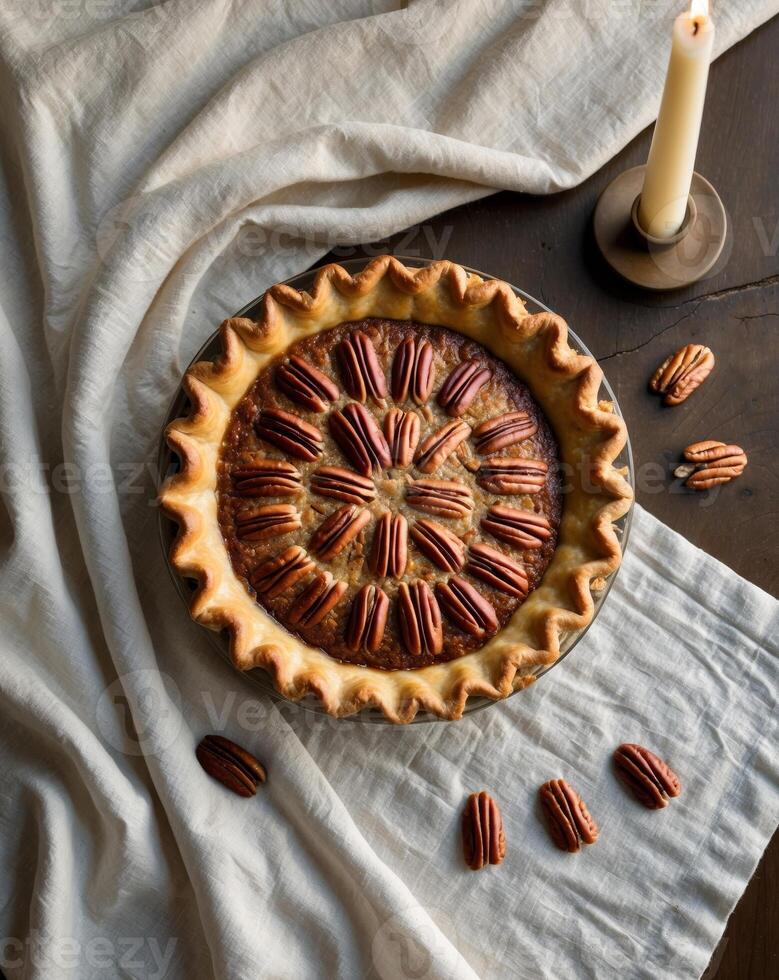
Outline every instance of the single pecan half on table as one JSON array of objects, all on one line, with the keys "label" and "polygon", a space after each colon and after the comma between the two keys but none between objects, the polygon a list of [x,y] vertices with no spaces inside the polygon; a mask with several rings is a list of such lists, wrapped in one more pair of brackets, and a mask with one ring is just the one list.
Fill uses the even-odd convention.
[{"label": "single pecan half on table", "polygon": [[592,844],[597,840],[599,833],[597,826],[580,796],[565,780],[557,779],[546,782],[540,787],[539,795],[550,835],[556,846],[562,850],[572,853],[579,851],[582,844]]},{"label": "single pecan half on table", "polygon": [[748,462],[747,454],[738,445],[730,445],[714,440],[706,440],[688,446],[683,453],[686,461],[674,470],[674,475],[685,480],[685,485],[694,490],[702,491],[731,481],[742,474]]},{"label": "single pecan half on table", "polygon": [[255,796],[258,784],[265,782],[267,777],[265,768],[252,754],[227,738],[217,735],[206,735],[196,748],[196,758],[206,773],[220,782],[228,789],[242,797]]},{"label": "single pecan half on table", "polygon": [[618,777],[639,802],[650,809],[660,809],[666,807],[670,798],[678,797],[681,792],[681,783],[675,772],[661,759],[649,750],[635,743],[624,743],[615,750],[614,761]]},{"label": "single pecan half on table", "polygon": [[699,344],[688,344],[667,358],[654,373],[650,381],[650,389],[654,392],[665,396],[664,401],[666,405],[675,406],[686,400],[705,380],[714,368],[715,357],[709,348]]},{"label": "single pecan half on table", "polygon": [[469,795],[462,818],[462,839],[465,862],[471,870],[479,870],[488,864],[498,865],[503,861],[506,851],[506,842],[502,816],[497,802],[487,793],[483,791]]}]

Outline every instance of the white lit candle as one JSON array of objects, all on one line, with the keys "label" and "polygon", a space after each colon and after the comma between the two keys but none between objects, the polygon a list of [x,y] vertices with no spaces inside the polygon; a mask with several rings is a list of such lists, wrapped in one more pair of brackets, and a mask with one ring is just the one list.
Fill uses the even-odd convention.
[{"label": "white lit candle", "polygon": [[684,220],[694,168],[714,37],[714,25],[708,10],[708,0],[691,0],[691,9],[677,18],[674,25],[671,55],[660,109],[651,145],[637,219],[645,232],[658,238],[670,238],[678,232]]}]

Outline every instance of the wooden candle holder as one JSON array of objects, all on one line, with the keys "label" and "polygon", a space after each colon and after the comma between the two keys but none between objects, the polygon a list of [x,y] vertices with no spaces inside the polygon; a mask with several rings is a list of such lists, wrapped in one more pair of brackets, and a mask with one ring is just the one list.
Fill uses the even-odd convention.
[{"label": "wooden candle holder", "polygon": [[637,215],[646,166],[639,166],[624,172],[608,185],[599,198],[593,217],[593,228],[595,239],[607,263],[627,281],[646,289],[660,291],[681,288],[697,281],[708,273],[720,257],[728,235],[728,223],[724,206],[714,187],[696,171],[693,176],[685,220],[679,232],[669,240],[649,236],[640,226]]}]

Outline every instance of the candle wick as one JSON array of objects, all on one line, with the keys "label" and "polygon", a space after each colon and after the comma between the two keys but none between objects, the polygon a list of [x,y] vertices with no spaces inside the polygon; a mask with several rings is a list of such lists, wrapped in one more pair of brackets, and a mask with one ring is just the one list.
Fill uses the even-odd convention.
[{"label": "candle wick", "polygon": [[696,18],[693,22],[693,36],[697,35],[698,32],[700,28],[700,23]]}]

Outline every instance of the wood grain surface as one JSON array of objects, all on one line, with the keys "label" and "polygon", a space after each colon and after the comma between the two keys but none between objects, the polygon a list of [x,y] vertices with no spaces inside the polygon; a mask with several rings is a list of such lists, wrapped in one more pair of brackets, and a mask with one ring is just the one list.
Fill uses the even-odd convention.
[{"label": "wood grain surface", "polygon": [[[331,260],[390,252],[427,258],[449,258],[515,283],[565,317],[598,358],[615,389],[631,433],[637,468],[637,499],[650,512],[745,577],[775,595],[779,592],[779,471],[777,464],[779,401],[779,182],[779,114],[775,106],[779,84],[779,18],[773,19],[719,59],[712,68],[697,169],[717,187],[730,217],[731,237],[720,262],[707,279],[676,293],[654,295],[631,288],[605,269],[591,238],[591,215],[600,192],[620,171],[646,161],[651,131],[643,133],[601,171],[575,190],[546,197],[500,193],[438,216],[419,227],[370,246],[338,249]],[[719,980],[762,980],[779,975],[779,839],[776,835],[730,920],[705,976]],[[743,477],[721,489],[714,499],[679,490],[669,470],[687,444],[709,437],[740,444],[751,460]],[[718,363],[710,378],[684,405],[669,410],[647,391],[647,381],[655,367],[671,352],[693,340],[713,349]]]}]

